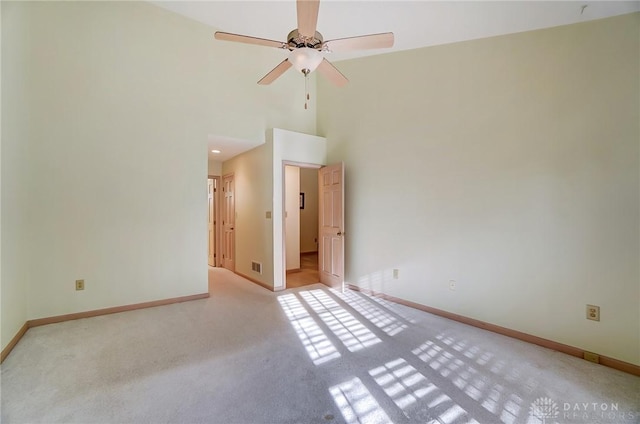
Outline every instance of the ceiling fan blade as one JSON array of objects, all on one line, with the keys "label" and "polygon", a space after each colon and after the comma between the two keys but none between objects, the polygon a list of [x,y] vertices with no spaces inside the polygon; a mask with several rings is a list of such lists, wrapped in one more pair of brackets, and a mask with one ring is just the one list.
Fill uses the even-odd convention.
[{"label": "ceiling fan blade", "polygon": [[259,45],[278,48],[284,48],[286,45],[286,43],[278,41],[247,36],[224,32],[216,31],[214,37],[219,40],[244,43],[249,44]]},{"label": "ceiling fan blade", "polygon": [[268,73],[260,80],[259,79],[258,84],[262,85],[266,85],[270,84],[279,77],[285,72],[292,66],[288,59],[285,59],[272,70]]},{"label": "ceiling fan blade", "polygon": [[327,46],[328,50],[334,52],[340,52],[363,49],[367,49],[388,48],[393,46],[394,42],[394,34],[391,32],[367,35],[324,41],[323,46]]},{"label": "ceiling fan blade", "polygon": [[297,15],[298,31],[300,35],[307,37],[314,37],[315,35],[318,17],[319,5],[319,0],[297,0]]},{"label": "ceiling fan blade", "polygon": [[348,79],[336,68],[326,59],[323,59],[317,69],[322,75],[334,84],[339,87],[341,87],[348,83]]}]

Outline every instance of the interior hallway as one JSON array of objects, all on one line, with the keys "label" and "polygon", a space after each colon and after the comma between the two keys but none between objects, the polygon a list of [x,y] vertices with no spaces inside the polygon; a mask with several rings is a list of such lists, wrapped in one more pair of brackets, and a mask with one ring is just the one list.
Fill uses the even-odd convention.
[{"label": "interior hallway", "polygon": [[319,283],[318,252],[312,252],[310,253],[304,253],[300,255],[300,271],[298,272],[287,273],[286,280],[286,288],[294,288],[301,287],[317,283]]},{"label": "interior hallway", "polygon": [[[211,297],[206,299],[31,328],[2,365],[2,423],[47,422],[199,423],[432,423],[541,423],[530,407],[541,399],[558,406],[558,422],[632,423],[640,417],[640,378],[612,369],[355,292],[338,292],[318,284],[275,294],[222,268],[209,268]],[[563,419],[565,403],[617,404],[615,419],[601,418],[595,410],[589,418]]]}]

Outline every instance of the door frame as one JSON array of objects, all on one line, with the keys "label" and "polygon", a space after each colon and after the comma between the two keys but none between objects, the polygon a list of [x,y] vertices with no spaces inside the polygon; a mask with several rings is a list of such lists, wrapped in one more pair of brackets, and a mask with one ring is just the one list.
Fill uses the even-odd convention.
[{"label": "door frame", "polygon": [[220,230],[220,194],[221,180],[221,176],[208,175],[208,179],[214,179],[214,194],[213,198],[214,204],[214,252],[215,255],[214,260],[214,267],[218,267],[221,266],[221,236],[222,232]]},{"label": "door frame", "polygon": [[281,183],[282,187],[282,214],[281,218],[282,222],[282,269],[283,271],[281,277],[283,284],[279,290],[286,289],[286,217],[286,187],[285,166],[295,166],[301,168],[319,169],[327,165],[322,164],[310,163],[283,160],[281,165],[282,169],[282,179]]},{"label": "door frame", "polygon": [[[230,177],[233,178],[233,194],[234,198],[233,205],[233,218],[234,222],[233,235],[233,259],[231,268],[226,268],[225,264],[223,259],[221,257],[221,266],[235,273],[236,266],[236,243],[235,239],[236,229],[236,216],[235,218],[236,210],[236,199],[235,180],[235,176],[233,172],[222,175],[221,182],[221,187],[223,187],[224,181],[225,179]],[[226,246],[223,239],[224,237],[224,225],[221,225],[221,234],[221,247],[226,255]]]}]

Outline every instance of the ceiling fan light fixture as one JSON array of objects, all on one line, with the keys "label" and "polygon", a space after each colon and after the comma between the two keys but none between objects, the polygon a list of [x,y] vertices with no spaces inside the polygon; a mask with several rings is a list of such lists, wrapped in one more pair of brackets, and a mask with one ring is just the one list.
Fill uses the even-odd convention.
[{"label": "ceiling fan light fixture", "polygon": [[[289,68],[294,67],[305,76],[305,85],[309,84],[307,76],[316,69],[331,82],[338,86],[342,86],[349,82],[347,78],[324,57],[324,53],[332,51],[343,52],[360,49],[375,49],[392,47],[394,43],[394,35],[390,32],[357,36],[330,40],[325,42],[321,33],[317,31],[319,4],[321,0],[296,0],[297,27],[290,32],[284,42],[219,31],[215,32],[215,39],[271,47],[290,51],[287,57],[258,81],[258,85],[269,85],[285,73]],[[305,89],[307,100],[309,100],[308,90]]]},{"label": "ceiling fan light fixture", "polygon": [[306,74],[315,70],[323,60],[323,56],[319,50],[307,47],[293,49],[289,55],[288,61],[289,60],[295,69]]}]

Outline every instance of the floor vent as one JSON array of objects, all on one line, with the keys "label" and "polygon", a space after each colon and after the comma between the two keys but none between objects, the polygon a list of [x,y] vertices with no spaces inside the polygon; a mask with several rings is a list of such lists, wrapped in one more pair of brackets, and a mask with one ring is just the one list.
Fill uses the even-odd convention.
[{"label": "floor vent", "polygon": [[252,262],[252,271],[256,272],[260,274],[262,274],[262,264],[257,262]]}]

